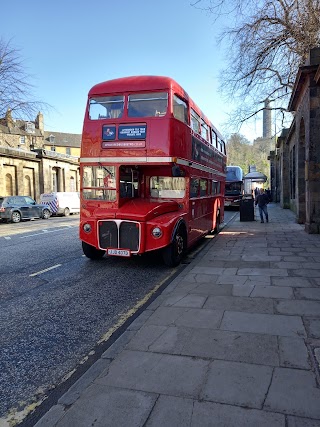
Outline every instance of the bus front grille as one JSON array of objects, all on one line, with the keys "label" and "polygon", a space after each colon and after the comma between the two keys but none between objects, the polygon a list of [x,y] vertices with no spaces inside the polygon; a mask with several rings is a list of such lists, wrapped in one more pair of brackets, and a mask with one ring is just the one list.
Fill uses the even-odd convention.
[{"label": "bus front grille", "polygon": [[102,249],[113,248],[117,248],[128,249],[135,253],[139,250],[140,236],[140,228],[138,222],[124,221],[115,221],[111,220],[109,221],[98,221],[99,235],[99,247]]}]

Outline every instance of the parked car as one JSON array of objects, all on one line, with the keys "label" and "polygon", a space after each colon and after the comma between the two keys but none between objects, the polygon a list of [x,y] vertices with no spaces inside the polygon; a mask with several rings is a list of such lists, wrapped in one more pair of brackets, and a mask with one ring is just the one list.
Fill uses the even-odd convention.
[{"label": "parked car", "polygon": [[48,219],[52,213],[49,206],[41,204],[37,204],[35,200],[28,196],[9,196],[1,197],[0,195],[0,219],[5,222],[12,222],[17,223],[25,219],[30,219],[37,218]]}]

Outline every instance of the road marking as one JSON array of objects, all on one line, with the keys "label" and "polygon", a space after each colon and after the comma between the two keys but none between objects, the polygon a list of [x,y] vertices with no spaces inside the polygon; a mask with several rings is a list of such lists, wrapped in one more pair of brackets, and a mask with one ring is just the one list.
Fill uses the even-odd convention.
[{"label": "road marking", "polygon": [[43,273],[59,267],[62,265],[60,264],[56,264],[58,265],[55,265],[46,269],[40,271],[29,275],[29,277],[33,277],[37,275],[39,275]]},{"label": "road marking", "polygon": [[9,240],[11,240],[11,237],[7,236],[4,236],[4,239]]},{"label": "road marking", "polygon": [[[59,232],[64,230],[65,228],[64,226],[63,228],[56,230],[48,231],[50,230],[42,230],[42,232],[33,234],[29,234],[25,236],[20,237],[21,239],[31,237],[45,234],[50,233]],[[68,225],[67,228],[70,228]]]}]

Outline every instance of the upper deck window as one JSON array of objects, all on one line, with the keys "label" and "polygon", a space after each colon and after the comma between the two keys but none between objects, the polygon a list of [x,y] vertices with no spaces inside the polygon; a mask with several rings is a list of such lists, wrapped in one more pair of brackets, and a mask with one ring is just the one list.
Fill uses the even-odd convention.
[{"label": "upper deck window", "polygon": [[196,133],[200,133],[200,117],[192,108],[191,110],[191,127]]},{"label": "upper deck window", "polygon": [[174,117],[183,122],[187,124],[188,124],[188,108],[186,102],[179,98],[178,96],[174,95],[173,100],[173,113]]},{"label": "upper deck window", "polygon": [[201,119],[201,135],[205,140],[209,141],[209,127],[203,119]]},{"label": "upper deck window", "polygon": [[168,94],[165,92],[155,92],[153,93],[131,94],[128,98],[128,117],[162,117],[166,115],[168,104]]},{"label": "upper deck window", "polygon": [[217,136],[217,140],[218,146],[217,144],[218,149],[221,153],[225,154],[225,148],[224,141],[223,141],[218,137]]},{"label": "upper deck window", "polygon": [[215,132],[214,131],[213,129],[212,132],[212,145],[217,148],[217,136]]},{"label": "upper deck window", "polygon": [[121,96],[117,96],[99,97],[91,98],[89,102],[89,117],[91,120],[108,119],[112,119],[122,117],[124,108],[124,96],[120,95]]}]

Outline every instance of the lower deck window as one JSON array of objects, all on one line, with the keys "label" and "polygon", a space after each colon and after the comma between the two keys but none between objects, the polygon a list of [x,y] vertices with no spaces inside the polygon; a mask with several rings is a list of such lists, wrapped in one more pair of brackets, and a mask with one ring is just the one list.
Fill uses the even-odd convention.
[{"label": "lower deck window", "polygon": [[150,191],[151,197],[160,198],[185,198],[185,177],[171,177],[155,176],[150,177]]}]

